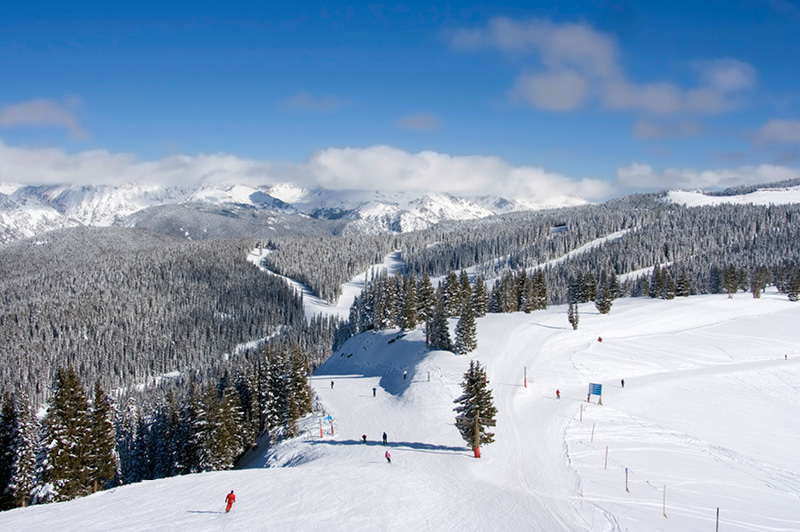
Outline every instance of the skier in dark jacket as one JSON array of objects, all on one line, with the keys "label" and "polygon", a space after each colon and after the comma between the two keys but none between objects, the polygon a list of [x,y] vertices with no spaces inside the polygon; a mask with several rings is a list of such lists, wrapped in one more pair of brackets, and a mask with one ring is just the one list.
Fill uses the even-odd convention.
[{"label": "skier in dark jacket", "polygon": [[387,435],[384,431],[382,437],[383,441],[383,445],[387,445]]},{"label": "skier in dark jacket", "polygon": [[230,511],[233,505],[236,500],[233,489],[231,492],[226,496],[225,501],[227,504],[226,509],[226,513]]}]

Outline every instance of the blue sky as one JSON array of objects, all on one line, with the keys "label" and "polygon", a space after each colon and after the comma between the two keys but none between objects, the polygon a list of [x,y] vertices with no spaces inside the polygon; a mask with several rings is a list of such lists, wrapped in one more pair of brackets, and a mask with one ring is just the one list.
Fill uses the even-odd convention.
[{"label": "blue sky", "polygon": [[489,5],[448,2],[365,3],[228,1],[224,2],[42,2],[34,0],[0,7],[0,182],[108,182],[149,177],[181,182],[213,178],[264,182],[285,179],[340,188],[418,188],[428,186],[455,192],[520,194],[542,198],[562,194],[599,199],[623,193],[680,186],[720,187],[800,176],[800,4],[793,0],[769,0],[506,2]]}]

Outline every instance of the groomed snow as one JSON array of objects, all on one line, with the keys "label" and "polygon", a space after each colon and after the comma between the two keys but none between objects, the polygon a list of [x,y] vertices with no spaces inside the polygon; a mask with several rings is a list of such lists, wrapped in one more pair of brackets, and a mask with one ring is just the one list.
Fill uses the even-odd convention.
[{"label": "groomed snow", "polygon": [[[490,315],[478,320],[479,347],[470,357],[426,349],[421,329],[402,336],[399,331],[370,332],[351,338],[312,378],[314,389],[324,410],[304,420],[305,435],[250,459],[250,469],[193,475],[126,486],[69,502],[0,513],[0,530],[163,531],[272,530],[288,531],[471,530],[711,531],[719,507],[721,532],[800,530],[800,315],[800,305],[770,290],[758,301],[748,294],[695,296],[667,301],[636,298],[616,301],[609,315],[599,315],[591,304],[581,305],[579,330],[569,328],[564,306],[528,314]],[[459,394],[461,377],[472,358],[486,364],[498,411],[495,443],[482,448],[482,459],[474,459],[453,425],[453,399]],[[588,382],[603,384],[603,405],[585,403]],[[224,497],[233,488],[239,499],[232,514],[223,514]],[[380,445],[381,432],[387,431],[389,446]],[[387,448],[393,457],[390,465],[383,457]],[[523,386],[523,368],[527,368],[527,387]],[[666,518],[662,516],[666,485]]]},{"label": "groomed snow", "polygon": [[800,187],[787,187],[789,188],[772,189],[766,188],[757,190],[751,193],[729,196],[712,196],[706,195],[699,191],[674,190],[668,192],[665,200],[691,207],[726,204],[778,205],[800,203]]}]

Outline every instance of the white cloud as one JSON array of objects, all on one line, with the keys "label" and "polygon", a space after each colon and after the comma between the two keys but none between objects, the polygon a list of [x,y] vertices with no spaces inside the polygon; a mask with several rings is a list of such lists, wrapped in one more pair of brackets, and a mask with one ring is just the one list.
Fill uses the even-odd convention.
[{"label": "white cloud", "polygon": [[768,144],[775,143],[800,143],[800,120],[791,120],[773,119],[764,124],[757,134],[757,138],[760,142]]},{"label": "white cloud", "polygon": [[511,90],[512,97],[524,100],[536,107],[550,111],[572,111],[582,106],[586,99],[589,91],[587,79],[572,71],[546,71],[541,73],[521,74],[517,79],[514,86]]},{"label": "white cloud", "polygon": [[796,168],[765,164],[754,166],[746,166],[730,169],[717,169],[699,170],[687,168],[668,168],[659,173],[647,164],[633,163],[630,166],[619,168],[617,172],[617,187],[622,191],[676,189],[719,189],[745,185],[761,184],[790,179],[800,178],[800,168]]},{"label": "white cloud", "polygon": [[0,110],[0,127],[8,128],[17,127],[54,127],[64,129],[69,133],[71,137],[77,139],[85,138],[89,135],[79,122],[74,110],[79,103],[78,99],[71,97],[66,100],[66,105],[50,99],[42,99],[32,100],[6,106]]},{"label": "white cloud", "polygon": [[319,186],[336,189],[397,190],[439,191],[468,195],[494,194],[546,202],[552,198],[572,196],[588,199],[603,199],[613,191],[607,182],[594,179],[576,179],[537,167],[513,166],[499,158],[487,156],[455,156],[429,151],[411,153],[388,146],[374,146],[366,148],[330,148],[316,152],[307,162],[296,164],[279,164],[269,161],[257,161],[224,154],[214,154],[191,156],[173,156],[151,161],[138,161],[130,154],[114,154],[102,149],[71,154],[59,148],[41,149],[10,147],[0,141],[0,183],[45,184],[114,184],[130,182],[144,182],[176,185],[209,182],[241,183],[255,185],[289,181],[308,187]]},{"label": "white cloud", "polygon": [[593,199],[604,198],[611,189],[605,181],[590,179],[576,179],[535,167],[515,167],[496,157],[486,156],[453,156],[430,151],[424,151],[414,154],[388,146],[375,146],[363,149],[342,148],[330,148],[316,153],[303,169],[319,184],[325,187],[341,189],[428,190],[468,195],[492,194],[523,198],[544,202],[553,197],[572,196]]},{"label": "white cloud", "polygon": [[422,112],[400,118],[397,123],[400,128],[410,130],[431,131],[439,129],[442,124],[442,120],[436,115],[429,113]]},{"label": "white cloud", "polygon": [[697,86],[685,88],[671,81],[635,82],[625,73],[620,61],[620,53],[616,39],[583,23],[556,23],[549,20],[536,18],[518,21],[503,17],[493,17],[484,28],[459,30],[445,34],[452,48],[460,50],[494,49],[519,58],[532,56],[538,60],[536,67],[519,75],[510,95],[537,108],[552,111],[569,111],[577,109],[592,95],[603,106],[610,109],[639,111],[654,114],[696,113],[703,114],[724,112],[740,104],[739,98],[742,92],[755,86],[757,73],[751,65],[734,59],[723,59],[696,63],[699,80]]},{"label": "white cloud", "polygon": [[347,105],[349,102],[342,98],[331,95],[315,96],[306,91],[300,91],[280,102],[281,107],[288,109],[304,111],[325,112],[335,111]]},{"label": "white cloud", "polygon": [[721,60],[708,61],[700,63],[700,73],[701,77],[708,86],[717,88],[724,91],[735,91],[754,87],[756,83],[757,74],[754,68],[750,65],[741,61],[733,59],[719,59]]}]

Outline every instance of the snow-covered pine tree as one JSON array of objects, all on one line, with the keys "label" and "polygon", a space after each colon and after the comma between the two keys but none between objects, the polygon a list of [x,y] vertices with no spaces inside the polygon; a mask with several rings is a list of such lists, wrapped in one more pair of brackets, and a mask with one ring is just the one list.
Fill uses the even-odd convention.
[{"label": "snow-covered pine tree", "polygon": [[183,474],[194,473],[199,471],[199,441],[195,429],[198,419],[201,414],[201,406],[197,388],[193,380],[191,381],[184,406],[181,410],[181,434],[179,440],[183,445],[178,448],[179,452],[176,462],[179,464],[178,473]]},{"label": "snow-covered pine tree", "polygon": [[244,439],[245,449],[255,444],[259,429],[259,411],[256,372],[255,367],[248,365],[239,372],[234,380],[234,387],[239,397],[243,418],[243,423],[240,430]]},{"label": "snow-covered pine tree", "polygon": [[535,310],[545,310],[547,307],[547,288],[543,272],[540,268],[533,277],[533,297],[532,308]]},{"label": "snow-covered pine tree", "polygon": [[533,277],[529,276],[525,270],[521,270],[518,281],[519,297],[519,307],[523,312],[528,313],[535,309],[535,301]]},{"label": "snow-covered pine tree", "polygon": [[31,493],[35,486],[37,435],[39,427],[27,396],[24,391],[20,391],[15,399],[16,423],[12,431],[11,446],[14,454],[11,466],[9,482],[5,489],[13,499],[15,507],[23,507],[29,504],[31,497]]},{"label": "snow-covered pine tree", "polygon": [[475,279],[470,299],[470,303],[476,318],[485,316],[488,310],[489,297],[486,288],[485,283],[482,277],[479,274]]},{"label": "snow-covered pine tree", "polygon": [[477,335],[475,319],[471,305],[465,304],[462,309],[462,313],[456,325],[455,334],[454,351],[458,354],[464,355],[474,350],[477,346]]},{"label": "snow-covered pine tree", "polygon": [[609,314],[613,302],[609,286],[606,272],[602,271],[599,283],[597,287],[597,292],[595,300],[595,306],[600,313],[601,314]]},{"label": "snow-covered pine tree", "polygon": [[257,366],[256,370],[257,376],[257,390],[259,413],[259,424],[258,435],[260,436],[268,432],[273,428],[271,416],[273,400],[271,368],[270,360],[271,352],[268,346],[265,346],[264,350],[257,359]]},{"label": "snow-covered pine tree", "polygon": [[133,469],[137,432],[138,408],[134,397],[128,397],[125,408],[117,412],[116,422],[117,446],[117,450],[120,462],[120,472],[119,479],[121,483],[129,483],[133,477],[131,470]]},{"label": "snow-covered pine tree", "polygon": [[219,455],[215,470],[227,470],[233,468],[237,460],[245,451],[245,441],[243,436],[244,418],[238,393],[232,386],[227,386],[223,391],[218,403],[216,423],[217,424],[216,445]]},{"label": "snow-covered pine tree", "polygon": [[419,282],[419,286],[417,287],[418,317],[419,322],[425,323],[432,317],[435,306],[435,291],[427,272]]},{"label": "snow-covered pine tree", "polygon": [[790,271],[786,285],[786,293],[789,300],[794,302],[800,300],[800,267],[794,265],[790,270]]},{"label": "snow-covered pine tree", "polygon": [[685,271],[681,270],[678,275],[676,286],[676,296],[681,297],[687,297],[691,295],[691,291],[692,287],[690,278]]},{"label": "snow-covered pine tree", "polygon": [[470,298],[472,289],[469,276],[463,268],[460,272],[459,277],[460,293],[461,299],[460,306],[470,303]]},{"label": "snow-covered pine tree", "polygon": [[722,285],[729,298],[732,298],[733,296],[738,290],[739,279],[736,267],[734,264],[730,264],[724,268],[722,278]]},{"label": "snow-covered pine tree", "polygon": [[94,390],[94,398],[91,413],[91,450],[87,460],[89,468],[89,476],[92,492],[104,489],[112,484],[115,478],[117,457],[116,448],[116,433],[112,418],[112,410],[108,398],[97,380]]},{"label": "snow-covered pine tree", "polygon": [[497,411],[493,403],[492,393],[488,386],[485,370],[478,361],[470,361],[469,370],[465,373],[462,383],[462,395],[453,401],[460,406],[455,407],[457,426],[464,440],[469,447],[474,447],[476,436],[476,424],[480,433],[478,442],[482,445],[492,443],[494,439],[494,433],[488,432],[486,427],[494,424]]},{"label": "snow-covered pine tree", "polygon": [[676,297],[677,289],[677,284],[672,276],[666,268],[664,272],[665,278],[663,298],[667,300],[671,300]]},{"label": "snow-covered pine tree", "polygon": [[577,303],[570,302],[568,305],[568,320],[574,330],[577,330],[579,321],[578,307]]},{"label": "snow-covered pine tree", "polygon": [[88,411],[88,404],[85,391],[73,367],[69,365],[67,369],[59,369],[52,398],[47,410],[44,422],[45,432],[46,466],[43,471],[43,482],[52,484],[56,501],[64,501],[91,493],[89,468],[86,462],[90,452],[91,423]]},{"label": "snow-covered pine tree", "polygon": [[133,451],[129,468],[129,482],[139,482],[143,480],[149,480],[154,478],[153,472],[152,447],[153,438],[151,432],[151,427],[145,418],[143,412],[139,411],[136,422],[136,438],[134,442]]},{"label": "snow-covered pine tree", "polygon": [[217,470],[219,463],[225,458],[220,454],[225,450],[220,448],[218,439],[221,428],[219,424],[219,403],[217,386],[210,382],[205,384],[198,395],[196,415],[192,429],[193,441],[193,446],[196,450],[197,456],[197,472],[212,471]]},{"label": "snow-covered pine tree", "polygon": [[291,360],[290,390],[289,407],[289,418],[287,421],[287,432],[289,436],[297,436],[299,432],[297,425],[298,420],[311,411],[311,390],[308,381],[307,359],[298,346],[295,346],[292,351]]},{"label": "snow-covered pine tree", "polygon": [[18,422],[16,409],[10,393],[7,391],[3,394],[2,407],[2,414],[0,414],[0,511],[15,508],[14,499],[7,489],[11,481],[12,469],[15,453],[12,443],[14,429]]},{"label": "snow-covered pine tree", "polygon": [[751,272],[750,283],[750,288],[754,298],[758,299],[763,291],[765,290],[770,277],[769,270],[763,266],[754,266]]},{"label": "snow-covered pine tree", "polygon": [[656,265],[654,266],[649,286],[649,296],[652,298],[660,298],[663,296],[665,283],[661,265]]},{"label": "snow-covered pine tree", "polygon": [[441,301],[437,301],[432,317],[427,323],[426,336],[428,345],[434,349],[445,350],[451,349],[451,342],[446,312]]},{"label": "snow-covered pine tree", "polygon": [[460,312],[462,299],[461,292],[461,286],[457,276],[454,271],[450,270],[446,276],[442,289],[442,294],[441,298],[444,310],[447,317],[453,317],[458,316]]},{"label": "snow-covered pine tree", "polygon": [[581,290],[581,302],[588,302],[593,301],[596,295],[597,289],[597,282],[594,276],[590,271],[583,278],[583,284]]},{"label": "snow-covered pine tree", "polygon": [[277,427],[285,426],[289,417],[289,398],[291,393],[290,366],[287,354],[279,349],[273,349],[270,353],[270,389],[271,397],[269,403],[269,412],[267,422],[270,429],[274,431]]},{"label": "snow-covered pine tree", "polygon": [[610,293],[612,300],[620,298],[620,289],[618,277],[615,270],[612,269],[608,279],[608,284]]},{"label": "snow-covered pine tree", "polygon": [[402,301],[400,327],[404,330],[412,330],[417,327],[418,317],[418,304],[416,281],[413,273],[403,277],[403,296]]}]

